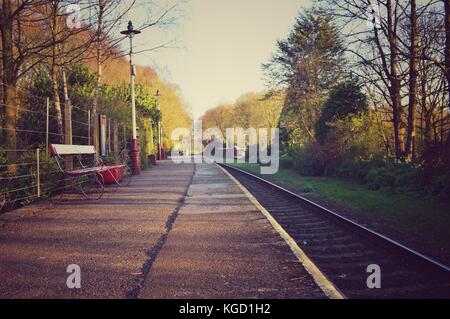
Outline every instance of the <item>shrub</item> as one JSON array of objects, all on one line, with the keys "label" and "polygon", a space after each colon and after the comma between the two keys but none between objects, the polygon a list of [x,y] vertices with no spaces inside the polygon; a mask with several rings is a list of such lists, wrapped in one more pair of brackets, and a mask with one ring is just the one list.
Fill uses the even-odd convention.
[{"label": "shrub", "polygon": [[[45,152],[40,152],[40,174],[41,192],[43,196],[48,195],[54,188],[59,186],[60,183],[64,177],[62,173],[57,165],[55,160],[49,153],[48,157]],[[19,162],[32,163],[36,161],[36,157],[34,152],[27,152],[20,157]],[[25,170],[20,174],[31,174],[33,175],[28,182],[34,184],[36,179],[36,169],[34,166],[30,167],[24,167]],[[32,189],[27,191],[26,195],[30,196],[35,193],[36,189]],[[26,201],[21,204],[28,204]]]},{"label": "shrub", "polygon": [[364,160],[360,159],[356,160],[349,159],[345,160],[336,160],[329,164],[324,171],[325,175],[349,179],[360,184],[366,184],[369,189],[378,189],[382,187],[389,187],[409,185],[413,182],[416,186],[420,178],[417,169],[410,164],[390,162],[377,157],[370,160]]},{"label": "shrub", "polygon": [[103,163],[106,164],[119,164],[119,162],[118,158],[117,158],[113,155],[106,155],[108,156],[103,156],[102,159]]},{"label": "shrub", "polygon": [[327,176],[332,176],[336,177],[340,168],[342,164],[342,161],[338,160],[334,160],[336,161],[333,161],[325,167],[324,171],[324,175]]},{"label": "shrub", "polygon": [[385,187],[404,192],[415,192],[426,193],[446,199],[450,199],[450,173],[447,167],[437,166],[430,170],[425,164],[420,166],[416,163],[410,162],[398,162],[393,159],[385,159],[382,155],[378,154],[367,160],[362,158],[355,158],[355,154],[351,149],[337,158],[327,157],[328,147],[317,144],[311,144],[304,147],[289,148],[290,154],[294,162],[294,167],[300,174],[304,175],[315,176],[322,175],[348,179],[360,184],[365,185],[368,190],[378,190]]},{"label": "shrub", "polygon": [[429,191],[430,191],[432,195],[436,195],[446,201],[450,201],[450,172],[446,172],[445,174],[433,178],[429,187]]},{"label": "shrub", "polygon": [[368,171],[366,182],[369,189],[378,189],[381,187],[391,187],[395,186],[395,184],[396,178],[394,172],[384,167],[379,167],[381,168],[373,168]]},{"label": "shrub", "polygon": [[141,158],[141,169],[144,170],[148,169],[150,164],[148,160],[148,156],[146,152],[144,151],[143,153],[142,150],[140,154]]},{"label": "shrub", "polygon": [[395,187],[405,191],[418,191],[422,189],[423,189],[423,179],[421,173],[416,169],[411,169],[411,170],[400,172],[396,174],[395,175]]},{"label": "shrub", "polygon": [[[2,179],[0,186],[0,209],[9,210],[19,206],[28,204],[37,198],[37,190],[35,186],[37,183],[36,153],[34,149],[29,151],[21,152],[16,163],[29,163],[29,165],[17,165],[14,170],[8,171],[4,166],[0,171],[0,176]],[[53,189],[58,186],[63,177],[55,161],[51,156],[47,156],[44,152],[40,152],[40,177],[41,195],[45,196]],[[0,165],[6,165],[6,161],[2,160],[0,155]]]},{"label": "shrub", "polygon": [[295,149],[293,152],[294,165],[294,169],[298,171],[301,174],[307,176],[317,176],[322,175],[326,166],[322,152],[319,146],[315,144],[312,144],[305,147]]},{"label": "shrub", "polygon": [[285,169],[289,169],[293,168],[294,164],[294,160],[289,156],[282,156],[280,159],[280,168]]},{"label": "shrub", "polygon": [[443,186],[439,195],[442,199],[448,202],[450,202],[450,172],[447,173],[447,174],[443,176],[441,180],[443,185]]},{"label": "shrub", "polygon": [[336,161],[327,166],[325,170],[325,174],[329,176],[352,179],[356,182],[363,184],[366,182],[367,173],[368,173],[369,164],[367,161],[357,160],[345,160],[343,161]]}]

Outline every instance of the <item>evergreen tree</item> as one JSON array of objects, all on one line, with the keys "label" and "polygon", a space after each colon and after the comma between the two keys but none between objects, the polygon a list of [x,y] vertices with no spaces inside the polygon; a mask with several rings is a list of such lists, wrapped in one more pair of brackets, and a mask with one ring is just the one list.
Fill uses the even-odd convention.
[{"label": "evergreen tree", "polygon": [[301,140],[313,140],[315,124],[321,112],[321,108],[330,89],[338,83],[342,73],[345,62],[343,44],[337,29],[333,22],[333,17],[319,9],[311,9],[299,15],[293,29],[286,39],[278,42],[278,50],[268,64],[263,65],[270,82],[277,87],[284,87],[288,90],[280,121],[280,127],[288,129],[291,133],[296,132],[301,135]]},{"label": "evergreen tree", "polygon": [[316,123],[316,138],[319,143],[324,143],[330,128],[329,123],[340,119],[344,119],[348,116],[354,114],[354,115],[368,111],[368,106],[367,99],[360,86],[355,80],[348,80],[338,85],[331,93],[323,108],[321,115]]}]

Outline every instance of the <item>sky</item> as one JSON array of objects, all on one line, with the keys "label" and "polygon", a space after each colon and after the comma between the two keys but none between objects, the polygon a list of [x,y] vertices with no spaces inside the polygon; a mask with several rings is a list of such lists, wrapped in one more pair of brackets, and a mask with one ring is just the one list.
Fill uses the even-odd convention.
[{"label": "sky", "polygon": [[146,30],[136,39],[138,48],[151,47],[175,38],[177,42],[174,48],[142,53],[136,57],[136,64],[153,66],[161,77],[179,86],[182,95],[189,106],[194,118],[198,118],[208,110],[222,103],[232,102],[244,93],[265,89],[261,65],[269,60],[271,54],[276,51],[276,41],[285,38],[293,26],[298,12],[309,5],[309,0],[188,0],[183,7],[183,13],[176,26],[163,30]]}]

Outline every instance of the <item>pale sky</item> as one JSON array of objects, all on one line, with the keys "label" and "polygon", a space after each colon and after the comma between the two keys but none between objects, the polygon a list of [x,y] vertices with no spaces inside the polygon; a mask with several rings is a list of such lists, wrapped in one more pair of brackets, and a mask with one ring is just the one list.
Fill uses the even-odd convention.
[{"label": "pale sky", "polygon": [[264,90],[264,82],[262,78],[261,64],[266,62],[276,49],[276,41],[287,36],[293,25],[300,9],[309,5],[309,0],[188,0],[184,8],[184,17],[179,20],[178,27],[162,31],[146,29],[137,40],[137,48],[156,45],[163,40],[177,37],[179,49],[167,49],[139,54],[136,58],[136,64],[153,66],[163,78],[178,85],[195,118],[200,117],[208,109],[216,106],[220,103],[231,102],[246,92]]}]

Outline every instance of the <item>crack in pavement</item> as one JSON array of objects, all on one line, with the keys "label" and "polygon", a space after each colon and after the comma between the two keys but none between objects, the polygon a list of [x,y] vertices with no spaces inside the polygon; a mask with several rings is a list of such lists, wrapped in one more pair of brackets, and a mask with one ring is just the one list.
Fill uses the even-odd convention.
[{"label": "crack in pavement", "polygon": [[183,206],[187,197],[189,189],[193,182],[194,177],[196,173],[197,169],[195,163],[193,173],[184,193],[182,197],[178,202],[178,204],[174,211],[170,214],[166,222],[165,231],[160,237],[156,244],[146,253],[148,258],[143,265],[141,269],[141,274],[137,280],[136,286],[125,295],[126,299],[137,299],[144,284],[148,278],[151,271],[153,265],[159,253],[162,249],[173,226],[178,216],[180,210]]}]

